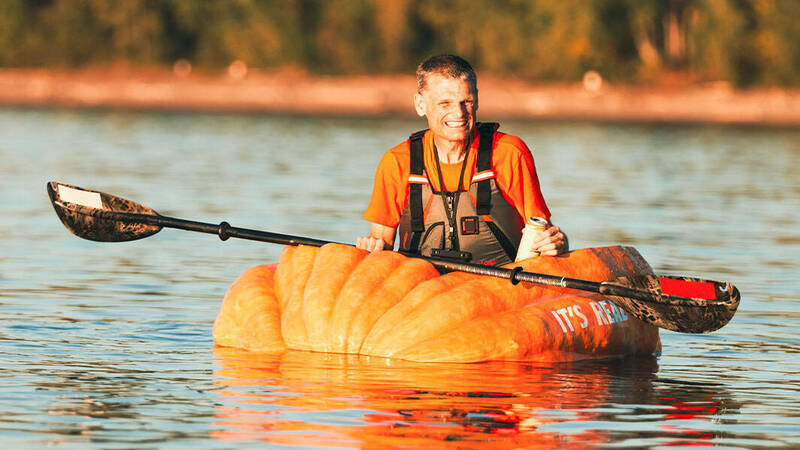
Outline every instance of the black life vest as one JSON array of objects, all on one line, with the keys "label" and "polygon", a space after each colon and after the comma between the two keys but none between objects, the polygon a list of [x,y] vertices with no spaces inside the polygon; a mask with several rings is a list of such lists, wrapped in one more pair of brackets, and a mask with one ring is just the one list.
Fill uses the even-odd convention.
[{"label": "black life vest", "polygon": [[503,265],[514,260],[521,237],[524,221],[515,208],[503,196],[496,183],[496,175],[491,166],[494,134],[499,125],[495,123],[479,123],[478,128],[480,134],[475,172],[469,184],[469,196],[463,189],[464,167],[458,190],[454,192],[434,192],[425,169],[422,138],[427,130],[416,132],[409,137],[410,151],[410,173],[408,183],[408,200],[399,225],[400,251],[476,263]]}]

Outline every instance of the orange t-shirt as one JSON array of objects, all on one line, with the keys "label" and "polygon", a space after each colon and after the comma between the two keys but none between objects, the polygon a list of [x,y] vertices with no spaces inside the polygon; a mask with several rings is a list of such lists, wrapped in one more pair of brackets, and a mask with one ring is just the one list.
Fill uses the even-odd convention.
[{"label": "orange t-shirt", "polygon": [[[534,216],[550,220],[550,214],[540,190],[539,182],[531,152],[522,140],[515,136],[497,132],[494,137],[491,165],[496,174],[496,182],[505,199],[516,208],[521,217],[526,218]],[[370,222],[394,228],[398,225],[407,203],[408,195],[408,179],[410,172],[410,143],[406,141],[391,149],[384,155],[377,168],[374,187],[370,202],[363,217]],[[439,178],[437,174],[432,134],[429,130],[423,137],[424,164],[429,181],[435,191],[439,191]],[[455,191],[458,184],[462,163],[448,164],[440,162],[444,184],[447,191]],[[477,130],[467,155],[463,187],[468,190],[476,165],[476,159],[480,136]]]}]

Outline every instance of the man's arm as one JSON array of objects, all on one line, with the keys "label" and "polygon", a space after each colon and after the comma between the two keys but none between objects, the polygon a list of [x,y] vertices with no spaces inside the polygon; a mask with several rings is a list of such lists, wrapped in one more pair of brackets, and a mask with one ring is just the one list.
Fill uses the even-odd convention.
[{"label": "man's arm", "polygon": [[358,237],[356,243],[356,247],[362,249],[367,250],[371,252],[381,250],[391,250],[393,249],[396,232],[396,227],[390,227],[375,223],[371,223],[370,235],[363,237]]},{"label": "man's arm", "polygon": [[[503,144],[508,145],[505,152],[494,151],[498,159],[493,161],[496,165],[498,187],[507,195],[522,217],[534,216],[549,219],[550,214],[540,189],[538,177],[533,159],[533,155],[523,141],[515,136],[503,135]],[[547,229],[538,232],[531,243],[530,248],[519,248],[518,254],[529,254],[532,250],[544,255],[557,255],[569,251],[568,239],[559,227],[550,225]]]}]

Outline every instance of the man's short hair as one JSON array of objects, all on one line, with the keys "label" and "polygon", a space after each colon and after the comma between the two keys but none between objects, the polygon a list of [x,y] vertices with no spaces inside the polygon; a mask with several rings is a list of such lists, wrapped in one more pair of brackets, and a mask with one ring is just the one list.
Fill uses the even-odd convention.
[{"label": "man's short hair", "polygon": [[430,57],[418,65],[416,73],[418,92],[421,93],[425,88],[430,75],[437,74],[449,77],[455,79],[461,79],[470,83],[473,88],[477,89],[477,77],[471,65],[464,59],[458,56],[449,54],[443,54]]}]

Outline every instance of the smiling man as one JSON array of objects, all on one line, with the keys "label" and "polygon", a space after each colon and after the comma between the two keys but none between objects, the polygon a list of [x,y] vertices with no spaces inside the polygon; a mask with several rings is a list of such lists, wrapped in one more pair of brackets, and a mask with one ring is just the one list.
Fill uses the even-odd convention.
[{"label": "smiling man", "polygon": [[521,139],[497,131],[497,123],[477,123],[478,95],[476,74],[468,62],[455,55],[438,55],[425,60],[417,69],[417,93],[413,96],[417,115],[426,117],[429,129],[412,134],[410,138],[387,152],[378,165],[372,197],[364,216],[371,224],[370,235],[357,238],[357,247],[371,251],[393,248],[399,233],[399,250],[461,261],[488,264],[503,264],[513,261],[518,251],[554,255],[568,251],[567,238],[557,226],[548,226],[536,234],[529,248],[519,249],[525,218],[538,217],[550,221],[550,213],[542,196],[531,152]]}]

